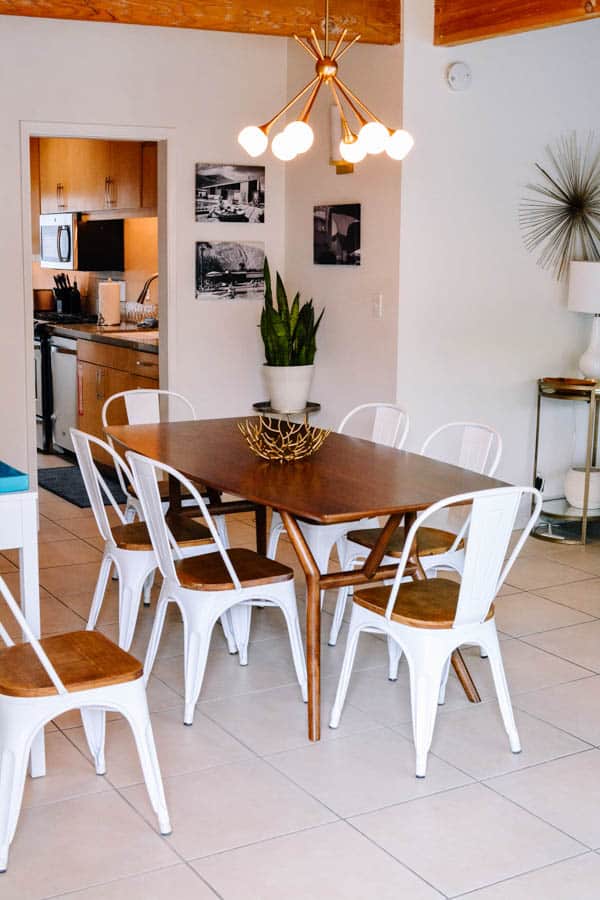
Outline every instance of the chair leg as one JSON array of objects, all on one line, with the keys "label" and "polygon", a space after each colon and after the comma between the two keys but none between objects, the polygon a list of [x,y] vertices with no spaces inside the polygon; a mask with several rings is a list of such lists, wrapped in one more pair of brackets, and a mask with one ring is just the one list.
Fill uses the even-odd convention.
[{"label": "chair leg", "polygon": [[285,618],[291,647],[292,656],[297,677],[300,686],[302,698],[304,702],[308,702],[307,683],[307,675],[306,662],[297,610],[297,602],[293,586],[290,592],[290,596],[279,601],[281,609]]},{"label": "chair leg", "polygon": [[349,592],[348,587],[343,587],[338,589],[338,593],[332,624],[328,641],[329,646],[335,646],[340,632]]},{"label": "chair leg", "polygon": [[450,655],[446,661],[446,662],[442,671],[441,683],[440,688],[438,699],[438,705],[445,705],[445,698],[447,682],[449,674],[450,665],[451,661]]},{"label": "chair leg", "polygon": [[239,657],[239,662],[241,666],[246,666],[248,662],[248,648],[251,624],[252,608],[250,604],[246,603],[238,603],[229,609],[236,644],[238,649]]},{"label": "chair leg", "polygon": [[274,512],[272,519],[267,552],[267,557],[271,559],[275,559],[280,535],[284,532],[284,527],[277,513]]},{"label": "chair leg", "polygon": [[238,654],[238,649],[233,629],[230,612],[228,609],[221,615],[220,620],[225,639],[227,643],[229,653],[232,655]]},{"label": "chair leg", "polygon": [[217,516],[214,520],[215,525],[220,538],[226,548],[230,547],[227,525],[225,516]]},{"label": "chair leg", "polygon": [[106,774],[105,752],[105,726],[106,714],[104,709],[91,707],[81,707],[81,714],[84,730],[90,751],[95,764],[96,774],[102,775]]},{"label": "chair leg", "polygon": [[119,596],[119,636],[118,641],[121,648],[128,651],[132,642],[138,616],[140,603],[145,584],[149,576],[153,574],[154,569],[149,573],[146,564],[142,567],[132,561],[128,560],[120,563]]},{"label": "chair leg", "polygon": [[361,630],[361,624],[360,619],[356,614],[356,607],[354,607],[348,633],[345,652],[335,699],[330,718],[330,728],[338,728],[346,697]]},{"label": "chair leg", "polygon": [[143,590],[143,605],[148,608],[151,604],[151,592],[154,585],[155,579],[156,570],[153,570],[148,576],[144,583]]},{"label": "chair leg", "polygon": [[186,634],[185,645],[184,672],[185,685],[184,708],[184,725],[192,725],[195,708],[201,689],[208,656],[210,637],[210,630],[207,622],[206,631],[191,631]]},{"label": "chair leg", "polygon": [[424,778],[426,774],[428,754],[431,746],[438,705],[442,675],[446,663],[447,655],[445,651],[434,653],[431,647],[425,648],[414,646],[413,651],[414,664],[411,668],[410,674],[411,680],[411,694],[413,701],[413,729],[416,757],[416,778]]},{"label": "chair leg", "polygon": [[160,833],[166,835],[172,832],[154,740],[144,687],[140,680],[140,691],[136,703],[130,705],[124,712],[133,732],[150,801],[158,819]]},{"label": "chair leg", "polygon": [[153,668],[164,625],[165,618],[169,601],[167,595],[161,592],[158,602],[152,629],[147,648],[144,664],[144,683],[147,684]]},{"label": "chair leg", "polygon": [[112,559],[106,555],[102,558],[99,574],[94,593],[88,621],[86,628],[93,631],[97,622],[106,590],[112,564]]},{"label": "chair leg", "polygon": [[486,623],[491,626],[485,639],[484,648],[489,656],[491,670],[503,723],[509,739],[510,748],[513,753],[521,753],[521,744],[516,725],[502,659],[500,647],[496,632],[495,623]]},{"label": "chair leg", "polygon": [[27,740],[21,736],[16,736],[13,731],[10,740],[6,737],[1,738],[0,749],[0,873],[5,872],[7,868],[9,847],[14,835],[21,807],[28,760]]},{"label": "chair leg", "polygon": [[387,640],[389,664],[388,679],[391,681],[397,681],[398,677],[398,671],[400,662],[402,655],[402,649],[398,643],[388,634]]}]

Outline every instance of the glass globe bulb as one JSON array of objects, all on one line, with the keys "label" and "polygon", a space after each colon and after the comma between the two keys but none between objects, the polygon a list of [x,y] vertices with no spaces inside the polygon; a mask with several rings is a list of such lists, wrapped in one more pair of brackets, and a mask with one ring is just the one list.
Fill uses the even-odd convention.
[{"label": "glass globe bulb", "polygon": [[282,131],[277,134],[273,139],[271,145],[271,149],[274,155],[279,159],[283,161],[289,161],[294,159],[297,154],[295,149],[291,144],[286,134]]},{"label": "glass globe bulb", "polygon": [[403,129],[400,129],[393,132],[387,142],[385,149],[388,155],[395,160],[403,160],[414,146],[414,139],[410,133]]},{"label": "glass globe bulb", "polygon": [[289,146],[293,148],[297,154],[305,153],[310,149],[314,141],[314,134],[313,130],[309,124],[301,120],[297,120],[289,123],[284,130],[284,134]]},{"label": "glass globe bulb", "polygon": [[379,154],[385,149],[389,138],[389,131],[382,123],[374,121],[368,123],[362,127],[359,133],[358,139],[368,154]]},{"label": "glass globe bulb", "polygon": [[354,164],[363,161],[367,152],[363,145],[357,140],[350,142],[346,142],[342,140],[339,146],[341,157],[347,162]]},{"label": "glass globe bulb", "polygon": [[238,142],[249,155],[253,157],[258,157],[265,151],[268,145],[268,140],[267,136],[263,130],[257,126],[248,126],[243,128],[238,137]]}]

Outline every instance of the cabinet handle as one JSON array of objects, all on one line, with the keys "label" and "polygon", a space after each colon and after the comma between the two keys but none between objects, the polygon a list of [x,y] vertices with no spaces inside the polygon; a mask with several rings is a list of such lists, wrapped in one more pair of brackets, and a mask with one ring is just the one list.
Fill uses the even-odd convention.
[{"label": "cabinet handle", "polygon": [[105,189],[104,193],[105,205],[106,208],[112,208],[115,204],[115,182],[113,178],[109,176],[105,176]]},{"label": "cabinet handle", "polygon": [[83,369],[81,365],[77,365],[77,388],[78,410],[78,416],[82,418],[84,414],[83,391]]},{"label": "cabinet handle", "polygon": [[104,400],[105,398],[103,382],[105,373],[103,369],[97,369],[96,374],[96,400]]},{"label": "cabinet handle", "polygon": [[64,191],[64,187],[63,183],[57,183],[56,187],[56,191],[57,209],[65,209]]},{"label": "cabinet handle", "polygon": [[154,368],[156,364],[153,362],[148,362],[137,360],[136,362],[136,366],[143,367]]}]

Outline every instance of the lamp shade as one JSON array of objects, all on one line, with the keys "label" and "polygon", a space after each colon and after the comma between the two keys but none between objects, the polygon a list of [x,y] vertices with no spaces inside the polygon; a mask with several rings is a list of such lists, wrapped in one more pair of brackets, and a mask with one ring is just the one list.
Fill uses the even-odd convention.
[{"label": "lamp shade", "polygon": [[600,262],[578,261],[571,261],[569,270],[568,308],[572,311],[591,314],[600,315]]}]

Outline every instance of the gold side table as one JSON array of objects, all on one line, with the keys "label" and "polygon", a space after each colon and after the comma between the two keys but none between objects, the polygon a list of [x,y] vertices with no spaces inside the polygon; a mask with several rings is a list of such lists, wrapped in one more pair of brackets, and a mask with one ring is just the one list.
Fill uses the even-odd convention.
[{"label": "gold side table", "polygon": [[[600,509],[588,510],[590,471],[596,465],[598,434],[598,423],[600,408],[600,382],[592,379],[542,378],[538,380],[536,426],[533,477],[534,485],[538,477],[538,463],[540,440],[540,424],[542,405],[542,400],[555,400],[585,403],[589,404],[586,446],[584,494],[584,506],[580,509],[570,506],[565,497],[544,502],[540,519],[531,535],[539,539],[572,544],[586,544],[589,521],[600,521]],[[573,538],[572,533],[561,533],[561,526],[571,525],[580,522],[579,539]]]}]

